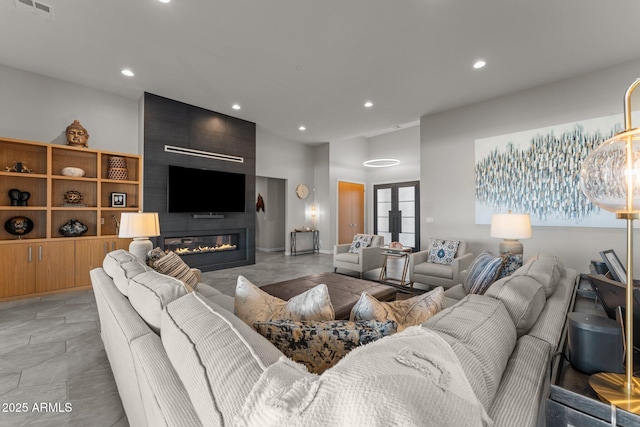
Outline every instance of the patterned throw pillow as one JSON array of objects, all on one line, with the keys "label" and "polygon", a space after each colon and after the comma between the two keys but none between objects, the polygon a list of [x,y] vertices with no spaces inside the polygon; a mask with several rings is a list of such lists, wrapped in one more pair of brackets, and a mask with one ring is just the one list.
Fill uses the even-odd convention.
[{"label": "patterned throw pillow", "polygon": [[253,325],[259,333],[265,337],[286,355],[296,362],[305,364],[309,372],[320,374],[334,365],[352,350],[358,346],[366,344],[395,333],[397,329],[395,321],[380,322],[376,321],[354,321],[339,320],[324,322],[280,320],[269,322],[258,322]]},{"label": "patterned throw pillow", "polygon": [[361,248],[368,247],[373,239],[373,235],[357,234],[354,237],[348,252],[351,253],[360,254]]},{"label": "patterned throw pillow", "polygon": [[320,284],[286,301],[271,295],[265,292],[240,275],[237,280],[235,295],[235,314],[246,323],[251,326],[257,322],[287,319],[300,321],[305,320],[326,321],[335,319],[335,313],[330,300],[328,289],[325,284]]},{"label": "patterned throw pillow", "polygon": [[443,308],[444,300],[444,289],[440,286],[429,292],[406,299],[389,302],[381,302],[365,292],[362,293],[360,298],[351,310],[350,321],[367,320],[374,320],[383,322],[389,320],[395,321],[399,332],[410,326],[418,325],[424,322]]},{"label": "patterned throw pillow", "polygon": [[185,262],[174,252],[170,252],[154,262],[153,265],[155,270],[163,274],[173,277],[183,282],[188,292],[192,292],[197,289],[198,281],[197,277],[195,274]]},{"label": "patterned throw pillow", "polygon": [[504,262],[503,257],[495,256],[488,252],[483,252],[474,260],[469,268],[468,273],[462,283],[465,290],[468,294],[484,294],[490,285],[497,279]]},{"label": "patterned throw pillow", "polygon": [[160,248],[161,247],[156,247],[147,253],[145,261],[148,266],[155,269],[154,264],[155,262],[166,255],[165,251]]},{"label": "patterned throw pillow", "polygon": [[515,254],[507,253],[502,255],[504,260],[503,267],[500,272],[499,279],[509,276],[513,273],[519,268],[523,265],[523,254]]},{"label": "patterned throw pillow", "polygon": [[431,239],[430,241],[428,262],[441,264],[448,265],[452,264],[460,242],[458,241]]}]

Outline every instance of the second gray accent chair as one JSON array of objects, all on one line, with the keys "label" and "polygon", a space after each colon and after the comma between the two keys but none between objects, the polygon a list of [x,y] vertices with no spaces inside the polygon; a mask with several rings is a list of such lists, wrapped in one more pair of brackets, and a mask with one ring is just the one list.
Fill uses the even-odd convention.
[{"label": "second gray accent chair", "polygon": [[349,252],[352,243],[343,244],[339,244],[334,247],[334,273],[339,268],[358,272],[361,280],[364,273],[370,270],[381,268],[384,260],[384,256],[380,248],[384,243],[384,237],[379,235],[372,235],[371,243],[366,247],[360,249],[360,253],[353,253]]},{"label": "second gray accent chair", "polygon": [[468,269],[473,259],[473,253],[467,251],[467,245],[465,241],[460,241],[455,256],[451,265],[447,265],[429,262],[429,250],[420,251],[411,255],[410,266],[410,283],[421,283],[432,287],[443,286],[445,289],[450,288],[462,281],[460,274],[464,271]]}]

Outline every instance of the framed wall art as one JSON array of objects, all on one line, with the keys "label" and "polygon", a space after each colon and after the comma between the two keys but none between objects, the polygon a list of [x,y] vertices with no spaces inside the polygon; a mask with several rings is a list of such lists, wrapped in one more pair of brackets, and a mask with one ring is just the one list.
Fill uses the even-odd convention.
[{"label": "framed wall art", "polygon": [[115,192],[111,192],[110,195],[110,206],[113,207],[125,207],[128,205],[126,204],[127,194],[125,193]]}]

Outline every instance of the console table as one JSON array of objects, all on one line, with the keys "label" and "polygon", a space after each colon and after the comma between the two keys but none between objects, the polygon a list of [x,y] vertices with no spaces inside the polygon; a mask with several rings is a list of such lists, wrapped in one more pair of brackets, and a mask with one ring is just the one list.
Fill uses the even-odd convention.
[{"label": "console table", "polygon": [[[301,231],[295,230],[290,233],[290,242],[291,254],[294,256],[298,255],[298,253],[302,254],[307,253],[314,253],[319,252],[319,230],[303,230]],[[309,234],[309,232],[312,236],[312,248],[308,250],[302,252],[298,252],[297,247],[297,235],[300,234]]]},{"label": "console table", "polygon": [[[559,355],[552,366],[552,372],[550,392],[546,402],[546,425],[551,426],[564,426],[571,425],[585,427],[602,427],[611,425],[612,415],[611,405],[600,401],[588,382],[589,375],[576,370],[571,365],[566,359]],[[595,294],[589,294],[587,277],[583,275],[580,282],[571,311],[606,316],[600,304],[593,298]],[[615,412],[616,425],[627,427],[640,425],[640,416],[617,408]],[[566,351],[566,340],[567,328],[565,327],[562,347],[563,355]],[[636,354],[636,366],[640,360],[640,357]]]}]

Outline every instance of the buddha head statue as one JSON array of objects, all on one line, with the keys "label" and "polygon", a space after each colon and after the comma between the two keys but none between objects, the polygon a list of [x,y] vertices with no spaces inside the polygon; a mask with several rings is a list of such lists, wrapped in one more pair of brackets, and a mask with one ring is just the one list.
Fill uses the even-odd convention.
[{"label": "buddha head statue", "polygon": [[88,141],[89,135],[86,129],[82,126],[78,120],[74,120],[72,124],[67,127],[65,132],[67,141],[67,145],[76,146],[80,146],[86,148],[88,147]]}]

